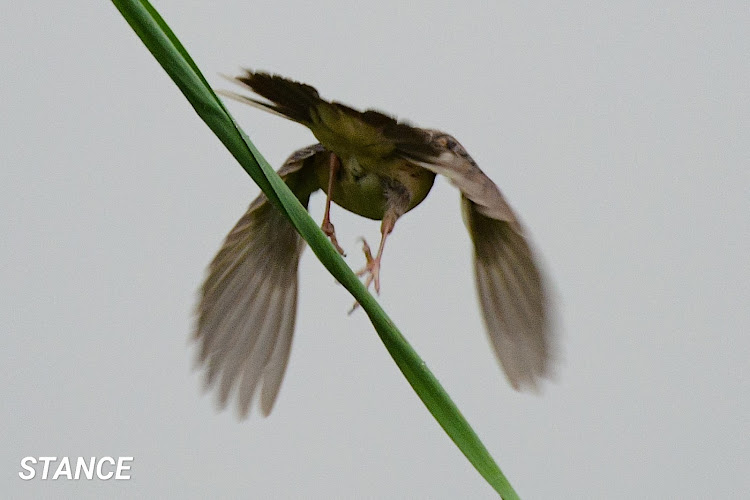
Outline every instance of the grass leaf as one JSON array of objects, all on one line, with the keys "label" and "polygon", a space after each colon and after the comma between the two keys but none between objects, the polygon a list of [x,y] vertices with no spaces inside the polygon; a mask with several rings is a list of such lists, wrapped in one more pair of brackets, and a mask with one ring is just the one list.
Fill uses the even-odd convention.
[{"label": "grass leaf", "polygon": [[208,84],[193,60],[163,19],[147,0],[112,0],[115,5],[136,33],[188,100],[198,114],[274,204],[286,214],[319,259],[331,273],[353,296],[365,311],[386,348],[410,384],[433,416],[486,481],[506,500],[519,498],[479,438],[437,380],[373,297],[347,265],[303,207],[237,124]]}]

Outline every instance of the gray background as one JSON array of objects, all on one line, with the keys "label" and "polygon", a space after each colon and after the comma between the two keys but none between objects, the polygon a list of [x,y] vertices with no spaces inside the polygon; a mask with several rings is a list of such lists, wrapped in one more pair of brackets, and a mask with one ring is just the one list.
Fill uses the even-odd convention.
[{"label": "gray background", "polygon": [[[480,321],[470,269],[470,244],[460,218],[456,191],[441,179],[425,203],[399,221],[384,258],[382,303],[440,379],[524,498],[741,498],[749,495],[750,230],[750,94],[750,14],[746,2],[698,7],[678,2],[629,2],[627,7],[598,6],[589,2],[470,3],[460,7],[442,2],[269,3],[181,1],[156,4],[213,84],[228,88],[218,73],[233,73],[242,65],[278,72],[316,85],[323,95],[361,107],[374,107],[456,135],[501,188],[522,217],[544,259],[557,296],[563,361],[557,379],[539,396],[513,393],[496,365]],[[289,368],[274,414],[238,423],[232,411],[217,413],[192,366],[192,311],[205,268],[224,236],[259,190],[206,128],[110,3],[5,3],[0,40],[2,85],[0,151],[0,385],[2,392],[0,472],[2,496],[325,498],[493,498],[493,493],[435,423],[394,366],[363,313],[346,316],[351,299],[308,252],[302,260],[298,326]],[[28,456],[135,456],[130,482],[19,480],[19,459]],[[238,104],[230,107],[271,163],[278,166],[290,151],[314,141],[304,128]],[[363,263],[356,238],[362,234],[376,243],[379,225],[336,209],[333,220],[353,268]],[[310,211],[320,220],[323,198],[315,197]]]}]

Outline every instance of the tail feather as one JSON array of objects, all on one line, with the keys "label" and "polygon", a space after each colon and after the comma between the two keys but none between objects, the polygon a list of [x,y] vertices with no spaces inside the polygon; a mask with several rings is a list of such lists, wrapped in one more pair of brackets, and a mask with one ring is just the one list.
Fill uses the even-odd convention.
[{"label": "tail feather", "polygon": [[406,159],[419,159],[425,162],[434,162],[442,151],[431,140],[431,135],[424,130],[384,113],[371,109],[360,111],[341,103],[322,99],[314,87],[276,75],[244,69],[245,74],[230,79],[271,102],[266,102],[230,92],[220,92],[225,96],[286,118],[306,126],[327,149],[338,154],[354,151],[359,151],[363,156],[396,154]]},{"label": "tail feather", "polygon": [[262,109],[274,111],[292,120],[306,125],[311,122],[311,109],[321,101],[320,96],[315,88],[306,84],[290,80],[283,77],[262,72],[254,72],[245,68],[245,74],[235,78],[236,82],[243,84],[255,93],[271,101],[272,105],[253,100],[243,101]]},{"label": "tail feather", "polygon": [[274,114],[283,118],[290,119],[290,117],[277,108],[275,105],[254,99],[238,93],[219,89],[215,91],[218,94],[242,103],[247,104],[255,108]]}]

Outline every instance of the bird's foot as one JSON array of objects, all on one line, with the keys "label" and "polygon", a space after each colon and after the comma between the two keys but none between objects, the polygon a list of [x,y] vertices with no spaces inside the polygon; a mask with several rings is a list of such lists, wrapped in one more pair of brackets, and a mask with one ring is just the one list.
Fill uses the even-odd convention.
[{"label": "bird's foot", "polygon": [[374,283],[374,287],[377,294],[379,295],[380,291],[380,280],[379,276],[380,268],[380,256],[373,257],[369,246],[365,239],[361,238],[363,245],[363,252],[366,258],[366,263],[363,268],[356,272],[356,275],[360,277],[366,276],[365,283],[364,281],[365,287],[369,289],[370,285]]},{"label": "bird's foot", "polygon": [[[366,265],[355,274],[360,277],[366,276],[364,283],[365,287],[369,290],[370,286],[374,284],[375,291],[379,296],[380,288],[380,280],[379,276],[380,268],[380,255],[373,257],[370,247],[364,238],[360,238],[363,244],[363,252],[366,258]],[[349,312],[350,314],[359,307],[359,303],[356,301]]]},{"label": "bird's foot", "polygon": [[[380,294],[380,255],[373,257],[370,248],[364,238],[360,238],[362,241],[362,251],[365,255],[366,262],[363,268],[356,272],[356,275],[360,277],[366,276],[364,286],[369,290],[371,285],[375,284],[375,293]],[[349,314],[353,313],[359,306],[359,302],[355,302],[351,309],[349,310]]]},{"label": "bird's foot", "polygon": [[344,257],[346,257],[346,254],[342,247],[338,244],[337,239],[335,233],[335,229],[333,225],[330,220],[325,219],[321,226],[321,230],[324,232],[338,252],[338,253]]}]

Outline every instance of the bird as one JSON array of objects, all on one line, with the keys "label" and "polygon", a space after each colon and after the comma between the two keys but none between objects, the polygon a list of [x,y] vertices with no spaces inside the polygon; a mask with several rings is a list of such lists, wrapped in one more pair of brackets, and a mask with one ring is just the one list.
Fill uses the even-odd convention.
[{"label": "bird", "polygon": [[[255,95],[220,90],[220,94],[306,126],[319,142],[292,152],[277,172],[306,209],[311,195],[321,189],[327,196],[321,228],[338,252],[344,255],[329,216],[332,203],[363,217],[381,221],[381,241],[374,257],[366,240],[362,239],[366,264],[357,274],[380,293],[380,265],[386,241],[399,218],[420,204],[430,192],[437,174],[445,177],[461,191],[461,211],[473,245],[474,276],[481,312],[493,350],[512,388],[536,390],[543,379],[550,378],[554,355],[549,293],[537,259],[520,222],[499,189],[453,136],[437,130],[420,128],[376,110],[359,111],[344,104],[323,99],[314,87],[274,74],[244,69],[242,74],[230,79]],[[257,399],[263,415],[268,416],[274,407],[288,363],[295,326],[298,285],[298,265],[305,242],[282,214],[261,192],[227,236],[209,267],[200,293],[194,337],[199,342],[198,362],[205,370],[205,387],[217,389],[219,407],[225,408],[235,393],[240,419],[248,416],[252,402]]]}]

